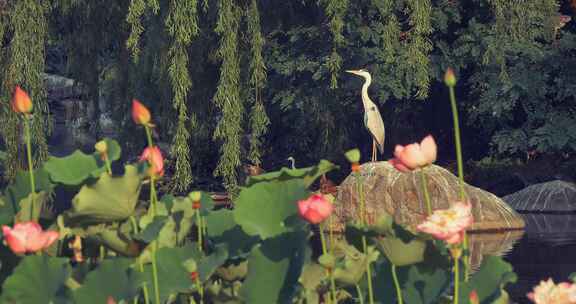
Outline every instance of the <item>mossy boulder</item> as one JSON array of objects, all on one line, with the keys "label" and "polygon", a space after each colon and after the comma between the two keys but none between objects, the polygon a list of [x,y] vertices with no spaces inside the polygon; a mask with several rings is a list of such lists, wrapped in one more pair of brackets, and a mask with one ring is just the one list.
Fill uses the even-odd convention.
[{"label": "mossy boulder", "polygon": [[[426,206],[422,189],[420,172],[401,173],[387,162],[363,163],[360,172],[368,219],[371,224],[385,212],[393,216],[396,222],[412,229],[426,218]],[[470,230],[475,231],[522,229],[524,225],[523,219],[509,206],[504,201],[493,194],[478,188],[465,184],[465,191],[472,204],[475,222]],[[442,167],[432,165],[425,169],[427,183],[433,209],[447,209],[450,203],[459,199],[459,189],[458,178]],[[335,211],[339,220],[332,229],[341,231],[345,223],[354,219],[358,213],[359,201],[356,176],[352,174],[341,183],[338,191]]]}]

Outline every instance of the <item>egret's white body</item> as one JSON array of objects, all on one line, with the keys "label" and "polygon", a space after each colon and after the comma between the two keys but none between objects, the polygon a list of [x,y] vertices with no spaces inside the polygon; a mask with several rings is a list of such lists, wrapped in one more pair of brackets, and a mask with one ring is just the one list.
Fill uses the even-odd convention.
[{"label": "egret's white body", "polygon": [[362,87],[361,94],[364,111],[364,125],[370,133],[373,139],[372,161],[376,161],[376,146],[382,155],[384,151],[385,129],[383,120],[377,106],[370,98],[368,94],[368,89],[372,81],[371,76],[368,71],[362,69],[360,70],[348,70],[347,72],[363,77],[366,80]]}]

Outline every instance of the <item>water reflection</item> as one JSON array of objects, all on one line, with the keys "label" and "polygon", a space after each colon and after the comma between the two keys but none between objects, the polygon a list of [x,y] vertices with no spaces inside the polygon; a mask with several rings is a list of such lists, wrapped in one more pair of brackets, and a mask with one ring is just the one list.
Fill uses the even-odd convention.
[{"label": "water reflection", "polygon": [[525,296],[540,280],[551,277],[556,282],[567,281],[570,274],[576,271],[576,214],[522,214],[526,222],[526,227],[524,235],[520,241],[515,244],[513,249],[503,257],[514,266],[514,270],[518,275],[518,283],[508,286],[507,290],[516,303],[530,303]]}]

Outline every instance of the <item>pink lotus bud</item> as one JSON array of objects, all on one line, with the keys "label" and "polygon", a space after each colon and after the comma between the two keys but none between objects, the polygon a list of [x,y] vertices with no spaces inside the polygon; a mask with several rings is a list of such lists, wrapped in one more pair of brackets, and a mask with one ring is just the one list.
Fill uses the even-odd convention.
[{"label": "pink lotus bud", "polygon": [[319,194],[315,194],[306,199],[298,202],[298,207],[300,216],[310,223],[314,224],[318,224],[320,223],[330,216],[334,208],[331,202],[328,201],[323,195]]},{"label": "pink lotus bud", "polygon": [[151,115],[149,111],[139,100],[135,99],[133,99],[132,104],[132,115],[133,119],[136,124],[144,125],[148,125],[149,124],[151,119]]},{"label": "pink lotus bud", "polygon": [[39,224],[35,222],[27,222],[23,223],[16,223],[13,229],[8,226],[2,226],[2,229],[5,241],[9,248],[16,254],[23,254],[31,252],[36,252],[48,248],[54,241],[58,239],[59,234],[55,231],[46,231],[44,232]]},{"label": "pink lotus bud", "polygon": [[470,304],[479,304],[479,298],[476,290],[472,290],[469,295]]},{"label": "pink lotus bud", "polygon": [[417,226],[417,230],[430,234],[436,239],[443,240],[448,244],[457,244],[462,242],[464,233],[465,230],[473,224],[473,217],[471,211],[471,204],[468,202],[455,202],[449,209],[441,210],[435,210],[433,214],[429,216],[425,221]]},{"label": "pink lotus bud", "polygon": [[406,172],[432,164],[436,160],[437,154],[437,146],[432,136],[428,135],[419,143],[414,143],[406,146],[396,145],[394,154],[395,158],[389,161],[397,169],[402,172]]},{"label": "pink lotus bud", "polygon": [[16,86],[14,92],[13,97],[11,103],[12,108],[14,112],[19,113],[27,114],[31,113],[32,109],[33,109],[33,105],[30,98],[28,94],[18,86]]},{"label": "pink lotus bud", "polygon": [[456,78],[454,72],[452,68],[448,68],[445,73],[444,77],[444,81],[447,86],[450,87],[454,87],[456,83]]},{"label": "pink lotus bud", "polygon": [[156,145],[152,147],[148,147],[145,149],[140,157],[140,161],[148,161],[151,167],[150,170],[150,174],[156,176],[163,176],[164,172],[164,160],[161,151]]}]

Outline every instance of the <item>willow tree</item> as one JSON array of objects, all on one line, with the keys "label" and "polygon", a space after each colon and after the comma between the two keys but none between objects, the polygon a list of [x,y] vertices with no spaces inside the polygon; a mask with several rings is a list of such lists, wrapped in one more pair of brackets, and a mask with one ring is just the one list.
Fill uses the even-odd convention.
[{"label": "willow tree", "polygon": [[45,45],[48,31],[47,20],[50,10],[50,4],[44,1],[25,0],[11,2],[5,6],[0,19],[0,40],[7,43],[3,49],[0,65],[2,72],[1,77],[2,97],[0,102],[2,106],[0,132],[8,153],[8,157],[5,166],[4,177],[9,178],[14,177],[17,169],[21,168],[18,158],[21,154],[21,145],[22,131],[15,115],[10,109],[9,103],[15,85],[19,85],[28,92],[34,103],[34,113],[31,126],[32,142],[35,147],[34,159],[36,164],[46,158],[48,151],[46,141],[46,135],[50,134],[52,127],[46,99],[46,92],[44,87],[42,74],[45,67]]}]

